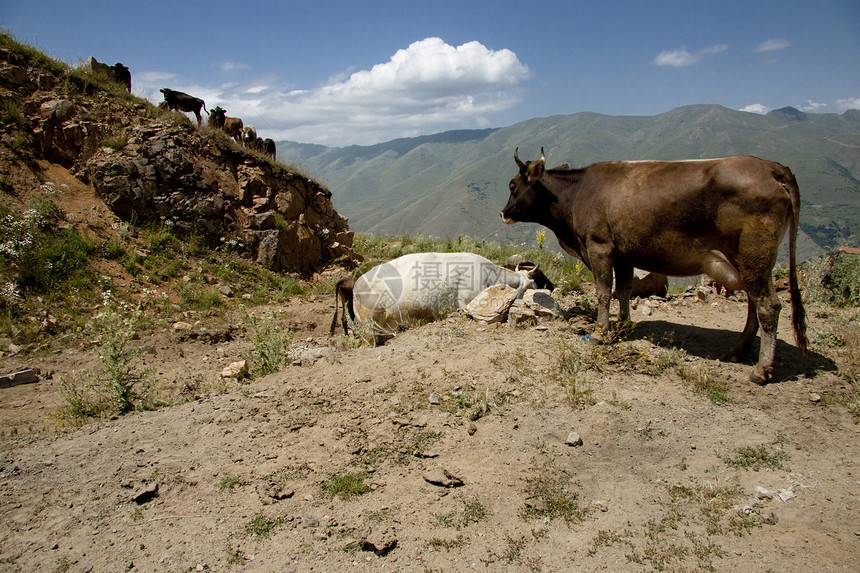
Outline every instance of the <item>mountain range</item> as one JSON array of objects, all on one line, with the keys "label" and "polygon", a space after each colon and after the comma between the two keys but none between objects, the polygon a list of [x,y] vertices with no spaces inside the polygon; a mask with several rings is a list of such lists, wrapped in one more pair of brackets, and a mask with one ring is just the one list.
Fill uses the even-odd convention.
[{"label": "mountain range", "polygon": [[850,110],[840,114],[808,114],[789,106],[764,115],[733,110],[717,105],[690,105],[653,116],[610,116],[587,112],[532,119],[503,128],[453,131],[412,138],[404,138],[369,146],[330,147],[286,141],[279,142],[279,158],[287,163],[300,163],[331,189],[334,206],[349,219],[351,230],[386,235],[413,233],[445,237],[464,235],[506,243],[535,243],[538,226],[522,224],[503,225],[498,214],[508,198],[508,182],[517,173],[513,157],[516,147],[524,160],[537,158],[544,148],[549,167],[567,163],[576,168],[599,161],[648,159],[669,160],[751,154],[790,166],[799,181],[802,196],[801,227],[804,234],[800,247],[807,252],[844,245],[858,246],[860,231],[860,110]]}]

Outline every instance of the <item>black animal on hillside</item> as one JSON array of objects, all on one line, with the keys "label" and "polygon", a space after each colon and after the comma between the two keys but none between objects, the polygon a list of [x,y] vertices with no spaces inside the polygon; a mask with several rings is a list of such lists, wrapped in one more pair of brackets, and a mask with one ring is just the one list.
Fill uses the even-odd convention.
[{"label": "black animal on hillside", "polygon": [[164,95],[164,103],[168,109],[194,113],[197,119],[198,127],[202,124],[202,118],[200,112],[201,107],[208,114],[210,113],[206,108],[203,100],[182,92],[177,91],[166,88],[160,90]]}]

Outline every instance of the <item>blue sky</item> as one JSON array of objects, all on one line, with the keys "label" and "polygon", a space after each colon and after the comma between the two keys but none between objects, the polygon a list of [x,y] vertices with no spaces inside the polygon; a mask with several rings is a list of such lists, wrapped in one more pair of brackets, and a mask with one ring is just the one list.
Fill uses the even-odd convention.
[{"label": "blue sky", "polygon": [[74,66],[91,56],[110,64],[121,61],[132,70],[134,93],[160,102],[162,86],[203,97],[209,110],[217,104],[256,127],[260,136],[336,146],[361,145],[448,130],[507,126],[530,118],[589,111],[612,115],[655,115],[683,105],[710,103],[759,113],[790,105],[809,112],[838,113],[860,106],[860,1],[776,1],[580,1],[436,0],[432,2],[362,1],[161,2],[4,0],[0,8],[0,25],[18,39]]}]

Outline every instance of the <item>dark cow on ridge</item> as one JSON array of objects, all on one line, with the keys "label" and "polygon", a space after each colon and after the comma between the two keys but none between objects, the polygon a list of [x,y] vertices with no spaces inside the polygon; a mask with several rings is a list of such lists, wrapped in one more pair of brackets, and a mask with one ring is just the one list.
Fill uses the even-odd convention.
[{"label": "dark cow on ridge", "polygon": [[210,111],[208,123],[209,127],[215,129],[219,129],[223,130],[226,119],[226,110],[220,107],[221,106],[217,106]]},{"label": "dark cow on ridge", "polygon": [[509,182],[510,197],[500,215],[505,223],[534,222],[552,229],[564,251],[582,260],[593,271],[598,300],[597,328],[589,340],[599,344],[609,332],[609,310],[614,272],[620,306],[619,321],[629,320],[633,267],[673,276],[708,275],[730,289],[748,292],[748,318],[739,339],[723,360],[738,361],[746,359],[760,324],[762,333],[759,357],[749,379],[763,385],[772,374],[776,348],[777,327],[781,305],[773,284],[772,273],[781,239],[789,229],[789,282],[795,343],[805,356],[807,349],[805,314],[799,291],[795,256],[801,194],[792,171],[780,164],[749,156],[683,161],[622,161],[598,163],[579,169],[566,170],[546,169],[543,149],[539,160],[522,162],[515,151],[514,158],[520,172]]},{"label": "dark cow on ridge", "polygon": [[116,63],[112,68],[114,77],[117,83],[123,85],[131,94],[131,74],[129,68],[125,66],[121,63]]},{"label": "dark cow on ridge", "polygon": [[253,149],[257,149],[257,139],[258,139],[256,130],[255,126],[244,126],[243,135],[243,143],[246,148]]},{"label": "dark cow on ridge", "polygon": [[266,138],[263,142],[263,153],[274,161],[276,160],[276,145],[274,141],[270,138]]},{"label": "dark cow on ridge", "polygon": [[[338,314],[339,310],[342,311],[342,323],[344,334],[348,335],[347,311],[351,320],[355,321],[355,315],[353,303],[353,290],[356,279],[355,276],[339,280],[335,288],[335,311],[330,330],[330,335],[333,335],[336,327]],[[338,305],[338,297],[340,297],[340,308]]]},{"label": "dark cow on ridge", "polygon": [[225,121],[223,127],[224,132],[229,136],[233,138],[237,143],[241,141],[243,136],[243,121],[239,118],[225,116]]},{"label": "dark cow on ridge", "polygon": [[193,112],[197,119],[198,127],[200,127],[202,120],[200,112],[201,107],[208,114],[210,113],[206,108],[203,100],[189,95],[185,93],[165,88],[160,90],[164,95],[164,102],[169,110],[178,110],[184,112]]},{"label": "dark cow on ridge", "polygon": [[131,93],[131,74],[129,68],[120,63],[110,66],[97,60],[91,55],[84,65],[84,68],[95,74],[100,74],[115,82],[124,86]]}]

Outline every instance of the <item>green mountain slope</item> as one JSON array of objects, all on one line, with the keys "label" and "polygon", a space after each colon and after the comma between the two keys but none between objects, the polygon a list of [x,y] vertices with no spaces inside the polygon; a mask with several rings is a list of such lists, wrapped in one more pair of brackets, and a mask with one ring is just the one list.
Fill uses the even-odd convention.
[{"label": "green mountain slope", "polygon": [[506,242],[535,242],[535,225],[503,226],[498,214],[507,199],[507,184],[516,171],[512,157],[517,146],[523,159],[535,158],[544,147],[550,165],[569,163],[575,167],[609,159],[678,159],[750,154],[778,161],[790,167],[799,179],[803,201],[800,226],[819,246],[828,248],[842,244],[857,244],[860,236],[860,112],[852,110],[842,114],[806,114],[790,107],[762,115],[736,111],[716,105],[694,105],[647,117],[608,116],[588,113],[532,119],[502,129],[452,132],[416,138],[400,139],[372,146],[337,148],[282,142],[280,148],[328,182],[336,209],[349,218],[352,230],[391,235],[407,232],[441,236],[467,235]]}]

